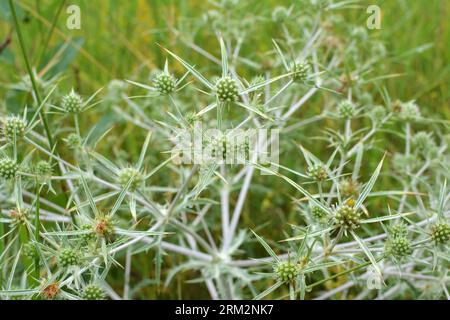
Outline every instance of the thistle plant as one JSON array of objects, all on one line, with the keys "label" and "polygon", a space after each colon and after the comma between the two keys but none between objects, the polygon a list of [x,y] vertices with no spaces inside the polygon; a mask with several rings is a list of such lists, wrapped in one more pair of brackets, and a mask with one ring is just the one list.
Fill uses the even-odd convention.
[{"label": "thistle plant", "polygon": [[[441,119],[427,106],[425,97],[431,89],[437,95],[444,81],[433,82],[433,86],[410,97],[409,90],[392,91],[392,84],[400,74],[392,72],[392,61],[406,61],[409,56],[388,51],[389,46],[343,14],[354,2],[305,0],[286,7],[250,10],[248,2],[226,0],[209,2],[194,19],[180,13],[160,29],[147,30],[159,45],[141,47],[121,35],[120,42],[134,59],[123,59],[113,71],[86,50],[74,50],[85,58],[71,61],[71,51],[43,49],[42,57],[59,53],[51,59],[31,58],[13,0],[8,2],[17,38],[14,73],[24,58],[26,75],[0,92],[1,145],[0,157],[0,299],[63,299],[80,300],[172,298],[219,299],[363,299],[448,298],[449,223],[450,133],[447,119]],[[70,62],[76,71],[82,60],[91,63],[81,74],[62,71]],[[255,139],[238,140],[251,130],[258,132]],[[375,279],[380,285],[375,290],[367,284]],[[101,70],[96,78],[91,77],[90,70]],[[423,47],[407,53],[420,53]]]}]

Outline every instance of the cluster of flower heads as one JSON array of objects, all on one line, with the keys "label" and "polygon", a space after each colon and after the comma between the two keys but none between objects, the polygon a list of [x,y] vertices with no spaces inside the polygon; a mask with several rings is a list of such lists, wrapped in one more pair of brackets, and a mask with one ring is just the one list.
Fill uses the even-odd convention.
[{"label": "cluster of flower heads", "polygon": [[[380,95],[371,94],[365,84],[364,69],[386,54],[384,44],[371,40],[366,28],[347,25],[337,13],[322,21],[322,14],[333,10],[333,1],[304,0],[306,10],[317,13],[319,23],[292,7],[278,6],[267,15],[267,23],[276,24],[282,32],[273,43],[275,48],[262,55],[251,52],[248,59],[240,56],[240,46],[232,47],[251,33],[255,23],[253,17],[238,18],[228,14],[243,4],[235,0],[214,2],[215,9],[205,13],[205,20],[219,37],[221,62],[206,69],[222,75],[211,82],[192,64],[167,49],[166,53],[187,70],[183,76],[169,72],[167,60],[162,72],[155,70],[148,83],[115,79],[110,82],[102,99],[94,101],[99,91],[88,97],[73,90],[60,94],[53,93],[51,84],[38,79],[39,88],[48,98],[41,115],[50,110],[57,111],[49,130],[57,136],[58,143],[47,142],[37,111],[33,116],[6,115],[2,118],[0,160],[1,197],[8,209],[1,221],[11,230],[6,236],[0,235],[8,244],[3,262],[14,285],[0,287],[0,298],[77,299],[100,300],[116,289],[105,285],[110,270],[126,263],[124,279],[129,279],[133,256],[151,251],[155,256],[150,278],[142,282],[160,284],[161,277],[166,277],[166,285],[183,270],[194,271],[213,297],[227,299],[239,297],[263,298],[280,287],[292,298],[319,298],[332,287],[337,293],[348,289],[347,272],[352,272],[357,280],[365,280],[370,265],[379,277],[408,277],[415,272],[429,275],[423,287],[446,281],[450,227],[448,222],[449,136],[440,125],[430,126],[417,101],[392,101],[386,92]],[[219,161],[236,152],[241,152],[248,163],[253,142],[234,143],[228,135],[205,142],[215,160],[200,166],[175,166],[164,156],[172,145],[174,132],[183,129],[191,130],[193,123],[200,120],[220,129],[255,125],[261,128],[286,129],[286,138],[281,147],[288,155],[277,168],[251,163],[241,166],[223,164]],[[256,238],[273,260],[255,259],[254,241],[247,228],[254,218],[273,221],[277,215],[292,225],[293,235],[287,240],[278,228],[260,229]],[[121,120],[119,131],[91,127],[87,113],[94,107]],[[314,111],[309,99],[315,95],[326,95],[324,107],[303,122],[298,111],[304,103],[310,106],[308,114]],[[351,32],[352,41],[329,32],[336,23],[343,23]],[[306,166],[290,153],[288,140],[300,143]],[[301,215],[289,215],[291,208],[283,199],[291,196]],[[287,35],[299,26],[303,30],[298,43]],[[270,178],[251,181],[256,170],[271,174]],[[278,190],[275,178],[281,178],[291,189]],[[238,74],[242,66],[251,69],[249,80]],[[381,157],[387,148],[387,154],[374,169],[370,158]],[[395,138],[382,136],[395,131],[398,146],[385,142]],[[24,77],[22,90],[33,90],[29,78]],[[257,209],[254,217],[244,212],[249,192],[249,210]],[[315,130],[318,120],[330,125],[326,130]],[[199,46],[188,42],[192,37],[179,37],[193,49]],[[134,89],[147,91],[144,96],[132,96]],[[142,129],[151,131],[141,144]],[[284,242],[269,246],[270,238]],[[318,159],[331,150],[329,160]],[[403,287],[397,294],[401,298],[408,288]],[[188,75],[193,81],[181,85]],[[315,141],[325,140],[327,149]],[[255,266],[269,272],[254,272]],[[316,157],[302,145],[315,150]],[[369,298],[373,292],[362,289]],[[346,62],[354,69],[348,73]],[[176,259],[163,259],[176,254]]]}]

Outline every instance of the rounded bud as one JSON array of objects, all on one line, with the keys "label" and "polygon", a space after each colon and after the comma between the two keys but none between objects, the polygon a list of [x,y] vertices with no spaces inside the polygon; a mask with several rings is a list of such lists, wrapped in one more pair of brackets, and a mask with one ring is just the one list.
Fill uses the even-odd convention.
[{"label": "rounded bud", "polygon": [[105,294],[103,290],[98,286],[94,284],[90,284],[83,288],[82,297],[85,300],[104,300],[105,298]]},{"label": "rounded bud", "polygon": [[22,248],[23,255],[31,260],[34,260],[37,256],[38,258],[38,253],[34,244],[30,242],[27,242]]},{"label": "rounded bud", "polygon": [[35,172],[38,176],[45,177],[50,177],[52,174],[53,170],[52,166],[49,162],[42,160],[38,162],[35,167]]},{"label": "rounded bud", "polygon": [[328,171],[326,167],[324,165],[320,164],[316,164],[314,165],[309,167],[307,171],[308,176],[317,181],[323,181],[327,179],[329,175],[328,176]]},{"label": "rounded bud", "polygon": [[155,80],[154,80],[156,88],[161,95],[166,95],[171,93],[174,92],[176,86],[176,82],[173,76],[167,73],[163,72],[156,76]]},{"label": "rounded bud", "polygon": [[357,111],[356,106],[349,100],[344,100],[339,103],[337,107],[339,117],[346,119],[350,119],[354,117],[356,115]]},{"label": "rounded bud", "polygon": [[57,259],[58,265],[61,267],[67,267],[79,265],[80,261],[79,253],[76,251],[70,248],[63,248],[59,253]]},{"label": "rounded bud", "polygon": [[314,220],[315,220],[322,223],[327,221],[328,220],[327,213],[321,208],[317,206],[312,206],[310,210],[311,210],[311,214]]},{"label": "rounded bud", "polygon": [[337,224],[341,227],[348,229],[354,229],[360,226],[360,213],[354,208],[347,205],[342,205],[335,210],[334,215]]},{"label": "rounded bud", "polygon": [[81,228],[82,231],[86,231],[87,233],[81,235],[81,237],[82,241],[87,242],[89,242],[95,239],[95,234],[93,226],[92,226],[88,224],[84,224],[86,225],[82,225]]},{"label": "rounded bud", "polygon": [[290,71],[293,73],[292,78],[295,82],[305,82],[308,78],[310,71],[310,67],[308,63],[306,62],[294,62],[292,66]]},{"label": "rounded bud", "polygon": [[118,178],[119,185],[120,184],[124,189],[127,185],[131,178],[133,180],[132,181],[129,188],[130,191],[134,191],[139,188],[142,184],[144,179],[142,175],[139,171],[132,167],[122,169],[119,173]]},{"label": "rounded bud", "polygon": [[408,101],[410,102],[402,103],[400,105],[400,110],[399,115],[400,119],[407,121],[411,121],[416,119],[420,117],[421,116],[419,108],[417,104],[413,101]]},{"label": "rounded bud", "polygon": [[62,99],[62,108],[68,113],[78,113],[82,111],[84,107],[82,98],[73,90],[69,93],[70,94],[64,96]]},{"label": "rounded bud", "polygon": [[221,78],[216,82],[216,93],[217,97],[220,102],[232,102],[237,100],[238,96],[238,86],[235,80],[228,76]]},{"label": "rounded bud", "polygon": [[420,131],[413,136],[412,142],[416,149],[422,152],[426,152],[427,151],[431,148],[435,146],[435,142],[432,137],[432,134],[424,131]]},{"label": "rounded bud", "polygon": [[403,223],[397,223],[390,228],[390,234],[392,238],[396,238],[405,237],[407,236],[408,232],[407,226]]},{"label": "rounded bud", "polygon": [[443,221],[435,223],[432,227],[431,232],[431,237],[433,241],[437,244],[445,244],[450,238],[450,228],[449,224]]},{"label": "rounded bud", "polygon": [[370,115],[375,122],[381,122],[386,116],[386,110],[383,106],[379,105],[377,106],[376,106],[371,110]]},{"label": "rounded bud", "polygon": [[114,79],[109,82],[107,89],[107,99],[112,102],[119,102],[128,86],[128,84],[122,80]]},{"label": "rounded bud", "polygon": [[360,184],[356,181],[350,178],[349,179],[345,179],[340,182],[339,186],[339,190],[342,196],[345,197],[350,197],[357,198],[359,194]]},{"label": "rounded bud", "polygon": [[286,8],[282,6],[279,6],[275,7],[272,13],[272,20],[277,23],[283,23],[289,19],[289,10]]},{"label": "rounded bud", "polygon": [[25,134],[25,130],[27,125],[27,122],[23,119],[17,116],[9,116],[3,120],[3,133],[6,138],[13,140],[15,136],[16,139],[22,138]]},{"label": "rounded bud", "polygon": [[411,244],[410,243],[406,237],[398,237],[390,240],[389,247],[389,251],[394,257],[398,258],[402,258],[406,256],[409,256],[412,252]]},{"label": "rounded bud", "polygon": [[297,276],[298,276],[300,272],[300,268],[295,264],[290,262],[291,261],[283,261],[281,262],[280,262],[274,266],[274,272],[275,272],[278,279],[283,282],[294,281]]},{"label": "rounded bud", "polygon": [[70,133],[72,134],[69,134],[65,140],[65,141],[67,145],[70,149],[76,149],[81,146],[81,138],[78,134],[74,133]]},{"label": "rounded bud", "polygon": [[0,160],[0,177],[1,177],[7,180],[11,179],[15,177],[19,168],[18,164],[14,161],[8,158],[4,158]]}]

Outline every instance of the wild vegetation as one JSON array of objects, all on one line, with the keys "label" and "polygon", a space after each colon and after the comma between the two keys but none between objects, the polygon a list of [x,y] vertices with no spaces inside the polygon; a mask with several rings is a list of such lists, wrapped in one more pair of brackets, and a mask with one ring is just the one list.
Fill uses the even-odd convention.
[{"label": "wild vegetation", "polygon": [[[66,25],[68,1],[7,1],[1,1],[0,40],[0,120],[0,299],[440,299],[449,299],[449,277],[450,201],[449,50],[443,39],[449,38],[448,15],[450,6],[443,1],[376,1],[382,12],[382,29],[371,30],[366,26],[368,2],[347,0],[252,1],[80,1],[80,30],[69,30]],[[223,134],[203,140],[201,147],[208,150],[209,161],[178,161],[191,151],[192,144],[185,134],[193,135],[199,123],[203,129],[217,129]],[[234,140],[246,129],[278,134],[266,140]],[[238,149],[244,155],[237,164],[222,161]],[[258,161],[265,146],[272,153],[267,162]]]}]

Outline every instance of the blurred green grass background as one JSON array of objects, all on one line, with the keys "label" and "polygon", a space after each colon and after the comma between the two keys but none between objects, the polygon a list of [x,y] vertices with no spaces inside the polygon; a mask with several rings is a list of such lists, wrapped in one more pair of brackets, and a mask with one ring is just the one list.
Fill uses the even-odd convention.
[{"label": "blurred green grass background", "polygon": [[[194,21],[202,18],[206,11],[215,7],[206,1],[145,0],[117,1],[100,0],[92,1],[68,1],[67,4],[76,4],[80,6],[82,23],[80,30],[68,30],[65,25],[68,14],[63,10],[56,24],[56,31],[50,41],[47,59],[59,43],[71,41],[81,45],[82,50],[68,66],[64,83],[69,87],[79,84],[81,91],[89,92],[107,83],[114,78],[122,79],[128,77],[139,68],[144,66],[150,70],[162,66],[165,56],[156,43],[171,47],[175,42],[175,38],[168,30],[167,25],[178,27],[181,17],[188,17],[187,21]],[[392,73],[403,73],[403,77],[387,80],[387,87],[392,96],[405,100],[413,98],[422,106],[433,112],[449,118],[450,76],[450,2],[438,0],[378,0],[376,1],[361,1],[362,8],[366,8],[366,4],[378,4],[382,10],[382,30],[368,31],[385,43],[391,56],[397,56],[387,69]],[[61,1],[44,0],[46,1],[20,0],[15,4],[22,9],[23,18],[26,23],[23,28],[30,56],[36,59],[51,27],[52,22]],[[13,42],[0,57],[1,70],[0,80],[3,84],[19,80],[19,76],[24,73],[24,68],[15,36]],[[269,0],[259,1],[247,0],[241,1],[240,8],[252,14],[269,16],[273,8],[278,5],[289,6],[293,1],[277,1]],[[341,12],[346,18],[364,27],[367,15],[364,9],[347,9]],[[267,47],[277,28],[266,29],[258,35],[258,42],[251,45]],[[217,43],[209,38],[201,38],[201,33],[194,41],[209,52],[217,53]],[[178,45],[174,50],[180,50],[186,58],[194,57],[194,63],[206,62],[205,59]],[[6,40],[12,26],[3,20],[0,24],[0,41]],[[427,44],[433,44],[432,48],[411,56],[403,56],[405,52]],[[246,46],[243,52],[256,49]],[[2,1],[2,7],[7,6],[7,1]],[[3,89],[0,93],[0,99],[4,93]]]},{"label": "blurred green grass background", "polygon": [[[206,11],[215,7],[206,1],[144,0],[117,1],[113,0],[77,1],[66,1],[66,5],[77,4],[81,9],[81,30],[67,30],[66,25],[67,14],[64,9],[56,22],[56,26],[41,63],[39,61],[56,13],[61,4],[61,0],[22,0],[14,2],[18,8],[29,56],[39,73],[56,54],[60,53],[57,68],[49,69],[49,73],[64,72],[60,87],[63,91],[74,87],[84,95],[89,95],[113,79],[126,79],[138,74],[147,79],[152,70],[162,67],[166,56],[156,43],[160,43],[178,53],[187,60],[197,65],[204,65],[210,62],[180,43],[173,34],[169,32],[168,26],[179,27],[181,22],[187,28],[203,17]],[[343,9],[341,14],[356,25],[365,26],[367,17],[365,9],[369,4],[378,4],[382,10],[382,30],[369,31],[370,36],[384,42],[391,58],[386,61],[384,70],[392,74],[401,73],[401,77],[385,80],[384,84],[393,99],[407,100],[416,99],[424,114],[437,118],[450,119],[450,1],[430,0],[376,0],[372,1],[361,1],[362,9]],[[291,202],[292,190],[281,181],[273,179],[269,188],[257,184],[246,202],[243,218],[243,225],[252,227],[267,223],[267,216],[254,214],[261,211],[270,212],[273,216],[271,227],[263,235],[273,239],[280,239],[280,232],[298,213],[293,210]],[[195,298],[208,297],[202,285],[190,285],[191,290],[185,290],[180,276],[171,289],[156,293],[149,285],[153,276],[153,263],[145,253],[135,256],[132,278],[143,280],[139,296],[146,298]],[[0,54],[0,102],[5,102],[7,109],[14,109],[8,101],[8,85],[19,81],[26,73],[16,35],[13,34],[9,45]],[[280,5],[289,6],[293,1],[265,0],[240,0],[240,10],[251,14],[269,17],[274,7]],[[277,37],[277,29],[265,26],[256,36],[257,40],[243,46],[242,55],[271,47],[271,38]],[[219,56],[218,42],[210,36],[200,33],[195,36],[195,43],[207,51]],[[12,26],[6,15],[0,16],[0,44],[9,38]],[[365,162],[368,175],[377,164],[379,157],[375,155],[372,160]],[[119,270],[111,275],[115,280],[111,284],[120,284],[123,273]],[[316,103],[310,106],[308,113],[317,115],[322,104]],[[138,153],[132,140],[122,146]],[[284,159],[282,164],[293,167],[298,160]],[[179,264],[178,258],[167,257],[166,264]],[[411,55],[405,54],[418,47],[429,48]],[[6,13],[7,1],[0,0],[0,9]],[[195,278],[195,274],[187,272],[186,278]],[[182,73],[181,67],[176,73]],[[250,256],[258,256],[259,252]]]}]

